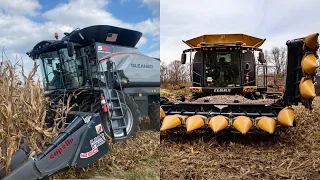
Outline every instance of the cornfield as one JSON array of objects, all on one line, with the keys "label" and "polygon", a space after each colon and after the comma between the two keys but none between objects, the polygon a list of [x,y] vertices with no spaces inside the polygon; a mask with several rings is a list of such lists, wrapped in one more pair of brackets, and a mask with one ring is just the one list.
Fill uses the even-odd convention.
[{"label": "cornfield", "polygon": [[[0,143],[0,164],[4,169],[6,174],[9,173],[9,165],[11,161],[13,153],[20,148],[30,148],[30,156],[41,153],[45,146],[54,139],[62,129],[58,129],[55,125],[53,128],[47,128],[45,121],[46,111],[45,106],[44,91],[39,80],[35,81],[35,75],[37,71],[38,65],[35,63],[30,73],[26,75],[23,66],[17,63],[13,65],[8,61],[5,61],[0,68],[0,136],[1,134]],[[63,123],[63,118],[60,117],[55,120],[56,125],[57,124]],[[63,112],[61,108],[59,112]],[[18,72],[19,69],[22,72]]]}]

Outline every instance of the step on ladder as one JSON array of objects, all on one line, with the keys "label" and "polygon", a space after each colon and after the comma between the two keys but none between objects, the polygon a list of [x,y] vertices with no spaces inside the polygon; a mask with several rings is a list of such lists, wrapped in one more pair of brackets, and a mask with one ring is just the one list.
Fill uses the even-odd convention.
[{"label": "step on ladder", "polygon": [[[113,131],[122,130],[124,134],[124,136],[127,136],[126,126],[127,126],[125,119],[125,114],[122,107],[123,107],[121,102],[120,99],[119,93],[116,90],[112,89],[108,91],[110,92],[108,93],[107,93],[109,97],[106,98],[107,103],[110,113],[110,118],[112,129]],[[114,127],[114,121],[117,125],[118,123],[118,126]]]},{"label": "step on ladder", "polygon": [[[114,78],[108,79],[108,81],[106,75],[105,77],[106,81],[109,85],[107,85],[107,88],[111,84],[110,89],[107,90],[106,96],[106,101],[108,108],[110,112],[110,130],[112,135],[114,136],[114,131],[121,130],[123,131],[124,137],[126,137],[127,133],[126,129],[127,125],[125,119],[125,114],[122,107],[123,107],[121,102],[120,100],[120,96],[117,90],[113,89],[113,84],[116,77],[119,81],[119,75],[117,70],[112,62],[108,62],[112,64],[113,64],[111,68],[109,63],[107,69],[107,70],[112,72],[110,72]],[[123,97],[124,103],[126,106],[125,97],[122,93]],[[120,91],[123,93],[123,90],[121,84],[120,87]],[[118,126],[114,127],[114,123],[118,124]],[[101,64],[101,69],[103,69]]]}]

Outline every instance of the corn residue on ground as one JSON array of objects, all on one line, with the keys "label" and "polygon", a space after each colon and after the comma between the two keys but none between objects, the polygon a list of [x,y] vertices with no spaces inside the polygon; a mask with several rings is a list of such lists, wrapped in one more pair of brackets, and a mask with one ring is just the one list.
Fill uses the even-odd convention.
[{"label": "corn residue on ground", "polygon": [[188,180],[199,179],[249,179],[302,179],[315,180],[320,179],[320,97],[316,97],[314,101],[314,109],[311,113],[302,106],[298,106],[294,107],[297,126],[289,129],[274,136],[267,136],[263,133],[259,134],[249,134],[244,136],[240,135],[226,134],[219,136],[215,136],[211,130],[199,130],[194,132],[188,133],[183,129],[179,130],[174,129],[161,133],[160,137],[161,141],[160,146],[160,165],[161,163],[160,175],[161,179],[184,179]]},{"label": "corn residue on ground", "polygon": [[91,178],[104,179],[120,179],[133,180],[140,179],[138,180],[160,179],[160,164],[159,159],[160,133],[155,131],[148,130],[144,131],[140,131],[136,138],[132,138],[125,141],[114,144],[111,145],[109,154],[108,154],[92,165],[90,167],[82,169],[71,169],[67,171],[55,176],[55,179],[87,179]]}]

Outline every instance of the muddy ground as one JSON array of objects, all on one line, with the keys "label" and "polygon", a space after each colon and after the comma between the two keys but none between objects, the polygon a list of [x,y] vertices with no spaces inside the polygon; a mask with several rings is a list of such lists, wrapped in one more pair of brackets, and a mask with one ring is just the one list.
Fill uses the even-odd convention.
[{"label": "muddy ground", "polygon": [[206,131],[200,130],[194,132],[188,133],[184,129],[161,132],[160,155],[160,175],[161,179],[183,179],[187,180],[196,179],[277,179],[297,179],[320,180],[320,97],[315,98],[315,108],[313,112],[309,113],[304,107],[300,106],[294,107],[296,115],[297,127],[291,128],[286,131],[281,131],[273,136],[267,135],[263,133],[243,135],[234,135],[226,132],[217,136],[215,136],[211,130]]}]

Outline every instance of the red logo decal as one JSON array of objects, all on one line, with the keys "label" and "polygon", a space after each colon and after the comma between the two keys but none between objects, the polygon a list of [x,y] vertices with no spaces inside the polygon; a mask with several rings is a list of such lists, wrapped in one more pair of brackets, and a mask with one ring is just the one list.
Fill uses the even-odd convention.
[{"label": "red logo decal", "polygon": [[107,51],[111,48],[109,46],[102,46],[102,51]]},{"label": "red logo decal", "polygon": [[97,134],[101,134],[99,133],[103,132],[103,129],[101,124],[96,125],[95,127]]},{"label": "red logo decal", "polygon": [[53,159],[57,156],[61,154],[62,154],[63,151],[69,146],[73,143],[74,139],[72,138],[70,139],[68,141],[68,139],[64,141],[62,145],[54,152],[50,154],[49,158],[52,159]]},{"label": "red logo decal", "polygon": [[99,152],[98,148],[95,148],[90,151],[86,153],[82,153],[80,154],[80,158],[83,159],[88,158],[94,155]]}]

